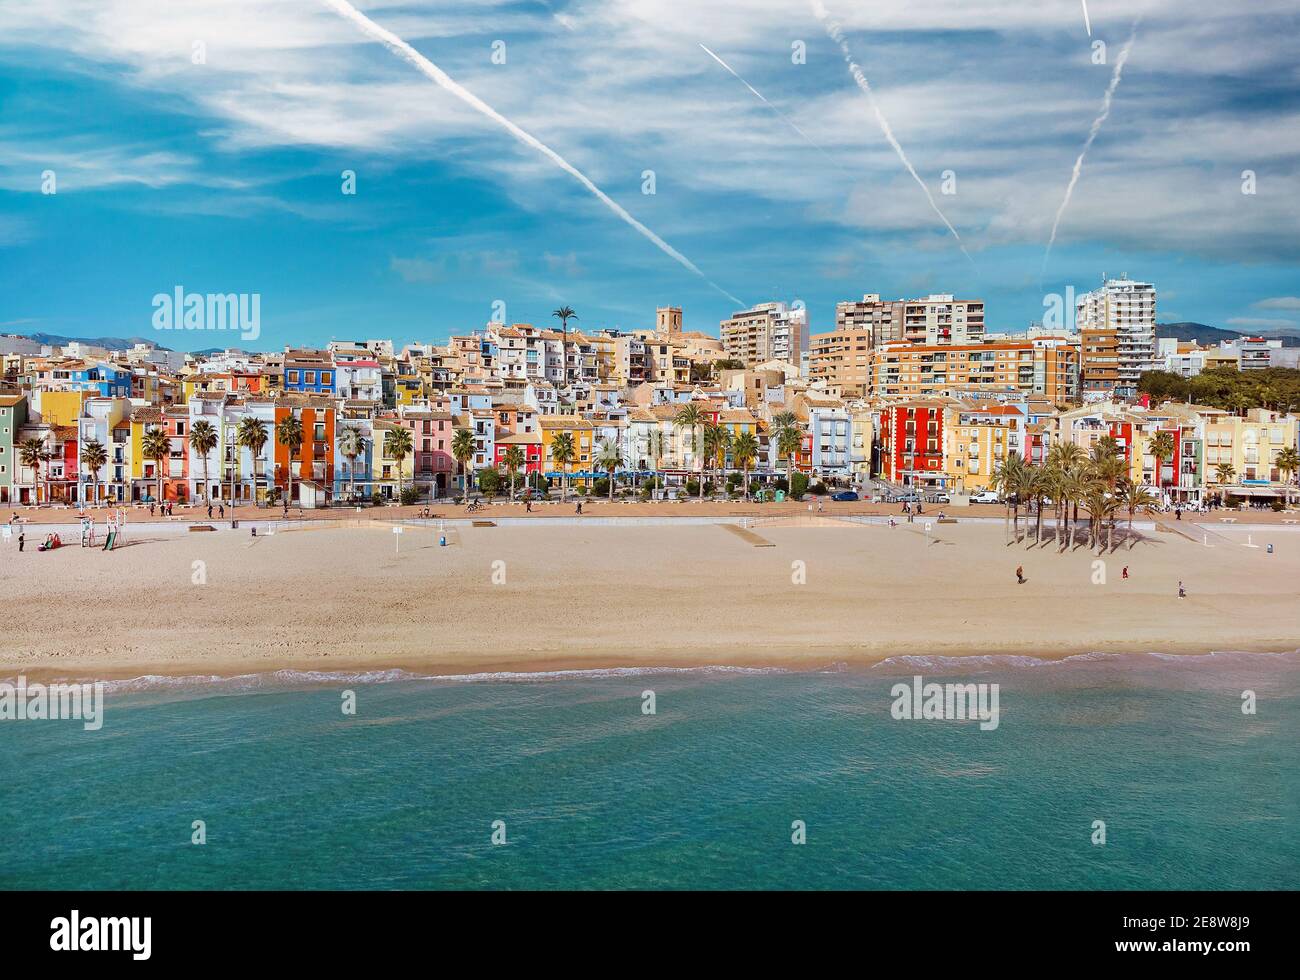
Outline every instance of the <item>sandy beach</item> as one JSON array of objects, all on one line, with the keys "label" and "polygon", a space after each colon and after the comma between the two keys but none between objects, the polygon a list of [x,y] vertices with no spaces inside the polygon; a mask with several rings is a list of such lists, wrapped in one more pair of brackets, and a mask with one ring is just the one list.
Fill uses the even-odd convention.
[{"label": "sandy beach", "polygon": [[[1300,647],[1300,533],[1293,529],[1213,528],[1207,548],[1195,523],[1157,532],[1105,556],[1106,583],[1093,584],[1095,555],[1083,547],[1061,556],[1053,544],[1008,546],[1000,522],[937,524],[927,537],[921,525],[873,526],[796,518],[785,525],[755,525],[748,533],[722,525],[605,526],[566,524],[450,528],[445,548],[432,528],[327,527],[251,537],[245,528],[204,533],[154,533],[134,527],[125,547],[110,553],[71,546],[44,555],[6,543],[0,570],[7,614],[0,638],[0,676],[121,678],[152,674],[230,675],[279,669],[338,670],[401,668],[436,674],[639,666],[747,665],[815,669],[837,664],[863,665],[901,654],[1018,654],[1049,658],[1091,651],[1201,653],[1217,649],[1280,651]],[[1016,583],[1018,563],[1028,581]],[[1189,596],[1176,597],[1180,579]]]}]

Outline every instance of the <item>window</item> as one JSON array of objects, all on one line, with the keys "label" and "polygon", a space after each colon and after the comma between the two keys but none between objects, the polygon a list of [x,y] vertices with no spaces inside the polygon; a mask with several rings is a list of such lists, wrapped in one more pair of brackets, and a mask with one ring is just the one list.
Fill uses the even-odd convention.
[{"label": "window", "polygon": [[316,375],[314,371],[306,371],[304,378],[306,384],[315,384],[315,379]]},{"label": "window", "polygon": [[331,384],[331,372],[327,371],[323,371],[320,375],[321,384],[325,384],[326,385]]},{"label": "window", "polygon": [[299,377],[299,372],[296,370],[288,370],[286,374],[287,381],[292,384],[298,383]]}]

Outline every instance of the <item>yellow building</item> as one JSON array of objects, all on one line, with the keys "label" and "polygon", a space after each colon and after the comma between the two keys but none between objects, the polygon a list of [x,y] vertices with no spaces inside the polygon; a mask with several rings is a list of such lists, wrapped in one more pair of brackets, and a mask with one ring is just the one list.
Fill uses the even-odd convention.
[{"label": "yellow building", "polygon": [[[1297,444],[1297,416],[1283,415],[1263,409],[1253,409],[1243,416],[1220,413],[1208,414],[1205,421],[1205,470],[1207,487],[1212,491],[1226,490],[1234,496],[1252,497],[1256,496],[1281,499],[1286,476],[1279,469],[1276,461],[1278,453],[1285,448]],[[1219,465],[1232,467],[1232,475],[1227,480],[1220,480]]]},{"label": "yellow building", "polygon": [[399,478],[402,488],[414,486],[415,453],[411,452],[400,462],[390,455],[388,433],[399,429],[411,427],[397,422],[380,419],[373,422],[372,476],[377,491],[386,498],[397,499]]},{"label": "yellow building", "polygon": [[97,397],[97,393],[92,391],[70,390],[45,390],[40,393],[39,413],[42,421],[53,426],[75,426],[82,413],[82,407],[85,401],[92,397]]},{"label": "yellow building", "polygon": [[944,411],[943,461],[948,487],[957,493],[968,494],[989,489],[993,475],[1011,453],[1023,456],[1025,451],[1026,429],[1025,417],[1019,408],[1006,405],[987,405]]},{"label": "yellow building", "polygon": [[[591,470],[594,465],[592,461],[594,430],[593,423],[578,416],[568,415],[546,415],[538,417],[542,440],[543,470],[548,474],[562,471],[572,473]],[[574,449],[574,459],[564,467],[553,459],[552,450],[555,437],[564,432],[571,433]]]}]

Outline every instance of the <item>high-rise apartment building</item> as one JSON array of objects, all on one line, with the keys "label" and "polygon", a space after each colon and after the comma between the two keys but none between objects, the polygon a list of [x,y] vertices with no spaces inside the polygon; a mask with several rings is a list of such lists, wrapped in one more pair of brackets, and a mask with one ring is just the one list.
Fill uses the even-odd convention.
[{"label": "high-rise apartment building", "polygon": [[930,345],[959,344],[977,344],[983,342],[985,334],[985,309],[983,300],[955,300],[952,294],[933,294],[927,297],[903,302],[903,340]]},{"label": "high-rise apartment building", "polygon": [[773,302],[758,305],[748,310],[738,312],[720,323],[721,338],[728,358],[741,360],[748,366],[759,364],[769,360],[779,360],[799,366],[807,343],[807,312],[802,306],[788,307],[785,303]]},{"label": "high-rise apartment building", "polygon": [[1027,395],[1037,395],[1056,403],[1066,403],[1077,398],[1079,350],[1064,338],[1017,342],[962,345],[890,344],[872,351],[868,394],[881,397],[926,397],[948,392],[972,392],[1017,389]]},{"label": "high-rise apartment building", "polygon": [[1105,280],[1101,288],[1078,297],[1076,301],[1076,324],[1081,336],[1081,388],[1084,401],[1116,397],[1127,398],[1136,396],[1138,378],[1143,371],[1156,370],[1161,366],[1156,349],[1156,290],[1152,284],[1122,278]]}]

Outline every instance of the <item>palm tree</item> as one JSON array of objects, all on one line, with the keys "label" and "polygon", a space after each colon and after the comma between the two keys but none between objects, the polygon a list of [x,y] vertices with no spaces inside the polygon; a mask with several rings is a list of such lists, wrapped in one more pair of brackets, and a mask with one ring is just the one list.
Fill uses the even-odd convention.
[{"label": "palm tree", "polygon": [[398,501],[401,501],[403,486],[403,468],[404,460],[412,453],[414,443],[412,430],[403,425],[386,430],[384,445],[384,455],[397,461]]},{"label": "palm tree", "polygon": [[1102,524],[1113,508],[1112,498],[1108,495],[1104,482],[1095,481],[1088,490],[1084,498],[1089,515],[1089,547],[1099,547],[1101,543],[1101,528]]},{"label": "palm tree", "polygon": [[1128,481],[1124,486],[1120,501],[1121,505],[1127,510],[1129,518],[1130,551],[1135,543],[1133,536],[1133,521],[1135,513],[1140,510],[1149,510],[1154,503],[1154,499],[1147,488]]},{"label": "palm tree", "polygon": [[571,307],[565,305],[553,312],[552,316],[560,319],[562,323],[562,331],[563,337],[562,354],[563,384],[567,386],[569,382],[567,351],[567,324],[569,319],[579,319]]},{"label": "palm tree", "polygon": [[508,447],[503,455],[503,459],[510,477],[510,493],[513,500],[515,489],[515,480],[518,470],[525,466],[526,460],[524,453],[520,446],[515,443]]},{"label": "palm tree", "polygon": [[759,449],[758,441],[752,432],[744,431],[737,436],[732,447],[734,463],[742,469],[745,498],[748,499],[749,488],[748,473],[749,467],[757,457]]},{"label": "palm tree", "polygon": [[[772,417],[770,434],[770,438],[776,440],[778,455],[786,457],[787,461],[787,483],[793,475],[793,456],[801,448],[802,436],[797,417],[793,411],[783,411]],[[786,435],[788,433],[795,433],[793,438]]]},{"label": "palm tree", "polygon": [[257,480],[257,466],[262,452],[269,437],[264,424],[260,419],[252,416],[246,416],[238,423],[236,438],[236,445],[249,449],[253,460],[253,495],[256,500]]},{"label": "palm tree", "polygon": [[1224,485],[1229,484],[1235,479],[1236,473],[1235,467],[1230,463],[1221,463],[1216,465],[1216,474],[1217,482]]},{"label": "palm tree", "polygon": [[1276,453],[1275,462],[1279,470],[1284,475],[1287,484],[1286,493],[1286,500],[1289,505],[1290,499],[1290,480],[1300,469],[1300,454],[1295,446],[1289,446]]},{"label": "palm tree", "polygon": [[1064,515],[1064,534],[1062,538],[1062,551],[1074,543],[1074,527],[1078,522],[1078,504],[1087,494],[1091,485],[1091,479],[1086,464],[1081,463],[1063,472],[1060,481],[1060,492],[1062,496]]},{"label": "palm tree", "polygon": [[567,492],[568,473],[566,467],[576,458],[576,453],[573,434],[564,430],[553,437],[551,445],[551,455],[554,462],[560,466],[561,474],[561,503],[565,501]]},{"label": "palm tree", "polygon": [[1043,467],[1026,466],[1024,478],[1021,488],[1027,500],[1033,500],[1036,518],[1035,544],[1042,544],[1042,507],[1044,498],[1050,496],[1054,483],[1053,474]]},{"label": "palm tree", "polygon": [[40,495],[38,489],[40,473],[40,465],[45,457],[45,445],[41,439],[33,437],[22,441],[19,445],[20,464],[33,470],[33,502],[39,502]]},{"label": "palm tree", "polygon": [[161,504],[163,497],[162,483],[163,475],[162,461],[168,458],[170,453],[170,440],[163,430],[155,427],[146,430],[142,439],[142,451],[145,457],[154,461],[157,481],[157,497]]},{"label": "palm tree", "polygon": [[290,411],[276,426],[276,438],[279,443],[288,449],[286,508],[293,499],[293,464],[294,456],[302,446],[303,440],[303,430],[301,420]]},{"label": "palm tree", "polygon": [[719,484],[725,480],[726,460],[732,441],[732,434],[730,429],[718,423],[708,421],[704,427],[703,436],[703,446],[706,459],[711,458],[716,462],[719,473]]},{"label": "palm tree", "polygon": [[208,421],[201,419],[192,425],[189,440],[190,446],[202,458],[204,478],[204,500],[210,504],[210,494],[208,480],[208,454],[216,447],[218,440],[217,432]]},{"label": "palm tree", "polygon": [[358,426],[344,426],[339,435],[339,451],[349,462],[349,494],[355,497],[355,468],[357,459],[364,455],[366,450],[366,440],[364,432]]},{"label": "palm tree", "polygon": [[452,454],[462,467],[463,479],[463,494],[467,500],[471,487],[472,477],[469,465],[475,455],[476,449],[473,431],[462,427],[455,432],[452,443]]},{"label": "palm tree", "polygon": [[1066,492],[1071,486],[1067,475],[1083,466],[1087,459],[1086,453],[1074,442],[1058,442],[1049,449],[1046,461],[1047,467],[1052,474],[1051,496],[1056,500],[1058,517],[1057,526],[1058,541],[1062,539],[1064,532],[1064,523],[1068,521],[1069,498]]},{"label": "palm tree", "polygon": [[1150,439],[1148,448],[1155,461],[1154,486],[1158,493],[1163,487],[1161,474],[1162,466],[1165,459],[1172,457],[1174,450],[1174,440],[1172,434],[1166,431],[1162,431],[1157,433]]},{"label": "palm tree", "polygon": [[614,440],[606,439],[597,446],[596,457],[597,464],[608,473],[609,491],[609,498],[612,503],[613,495],[615,474],[618,468],[625,465],[620,447]]},{"label": "palm tree", "polygon": [[1006,511],[1006,530],[1018,540],[1018,524],[1019,494],[1022,487],[1024,468],[1023,461],[1019,454],[1013,452],[1000,464],[992,475],[990,486],[1003,494]]},{"label": "palm tree", "polygon": [[679,429],[689,429],[691,436],[691,443],[693,455],[698,459],[700,467],[699,498],[703,500],[703,476],[704,454],[701,450],[696,434],[697,430],[706,424],[707,418],[696,403],[690,402],[681,408],[673,420],[673,427]]},{"label": "palm tree", "polygon": [[108,459],[107,452],[103,444],[97,440],[92,438],[86,441],[82,448],[80,455],[80,462],[90,472],[92,479],[92,495],[98,500],[98,473],[107,463]]}]

